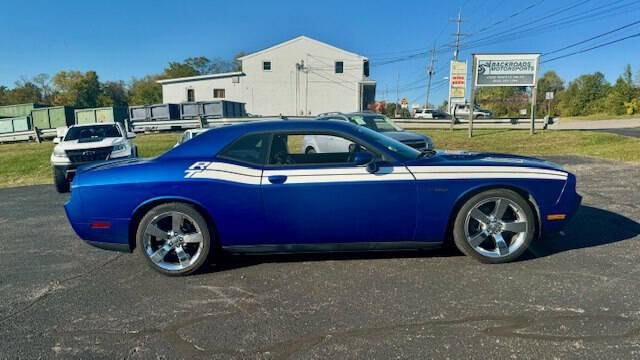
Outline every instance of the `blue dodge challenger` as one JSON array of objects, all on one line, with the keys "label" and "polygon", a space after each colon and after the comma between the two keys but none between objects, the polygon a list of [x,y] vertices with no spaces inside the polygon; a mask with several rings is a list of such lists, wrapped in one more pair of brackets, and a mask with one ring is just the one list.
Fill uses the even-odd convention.
[{"label": "blue dodge challenger", "polygon": [[[106,249],[138,252],[152,268],[167,275],[187,275],[199,269],[210,256],[225,253],[263,253],[416,249],[437,247],[451,241],[464,253],[486,263],[504,263],[518,258],[536,238],[561,229],[576,211],[582,198],[576,192],[576,177],[553,163],[528,157],[483,153],[419,151],[365,127],[338,121],[262,121],[213,129],[153,159],[130,159],[85,166],[79,170],[73,181],[71,197],[65,207],[70,223],[77,234],[92,245]],[[347,141],[351,144],[339,153],[305,152],[304,143],[311,137],[327,142]]]}]

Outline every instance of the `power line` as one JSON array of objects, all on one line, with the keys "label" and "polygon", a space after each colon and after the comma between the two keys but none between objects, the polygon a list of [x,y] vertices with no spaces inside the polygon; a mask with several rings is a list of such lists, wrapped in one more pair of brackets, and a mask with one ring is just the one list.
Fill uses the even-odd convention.
[{"label": "power line", "polygon": [[568,49],[588,42],[605,36],[624,29],[631,27],[635,25],[640,24],[640,20],[628,24],[620,27],[592,37],[587,39],[555,50],[541,54],[543,55],[541,56],[545,56],[563,51]]},{"label": "power line", "polygon": [[542,61],[541,64],[550,62],[571,56],[584,53],[590,51],[610,45],[626,40],[637,37],[640,37],[640,32],[635,34],[631,35],[611,41],[601,44],[585,49],[577,51],[567,54],[556,57]]}]

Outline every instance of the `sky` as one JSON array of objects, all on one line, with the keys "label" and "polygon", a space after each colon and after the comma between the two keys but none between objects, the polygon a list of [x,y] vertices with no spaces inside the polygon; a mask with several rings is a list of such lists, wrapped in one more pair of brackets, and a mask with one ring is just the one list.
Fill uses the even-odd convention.
[{"label": "sky", "polygon": [[[50,1],[20,1],[0,0],[0,85],[12,87],[15,81],[42,73],[54,74],[61,70],[95,70],[102,81],[125,80],[161,72],[169,61],[180,61],[193,55],[231,59],[238,51],[252,52],[301,35],[305,35],[370,58],[371,78],[377,81],[377,99],[395,100],[397,94],[413,103],[424,103],[426,90],[426,68],[430,58],[429,49],[436,46],[437,52],[430,103],[440,104],[447,96],[446,78],[449,62],[453,57],[452,44],[457,25],[450,21],[461,11],[463,21],[460,60],[469,60],[472,53],[519,52],[546,53],[590,38],[640,20],[640,0],[611,1],[595,0],[542,0],[358,1],[243,1],[207,1],[201,0],[179,1],[154,0],[106,1],[70,0]],[[628,63],[636,73],[640,68],[640,36],[592,51],[541,64],[540,73],[553,69],[567,82],[582,74],[600,71],[613,83]],[[543,60],[610,41],[640,32],[639,23],[561,52],[543,56]]]}]

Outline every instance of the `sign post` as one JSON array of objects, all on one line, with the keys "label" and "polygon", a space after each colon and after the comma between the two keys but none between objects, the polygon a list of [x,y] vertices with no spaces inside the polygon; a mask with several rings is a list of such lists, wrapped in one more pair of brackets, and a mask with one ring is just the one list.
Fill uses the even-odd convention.
[{"label": "sign post", "polygon": [[469,109],[469,124],[468,135],[471,139],[473,135],[473,122],[475,106],[475,101],[474,97],[476,80],[477,66],[475,61],[473,61],[472,66],[472,78],[471,91]]},{"label": "sign post", "polygon": [[554,92],[550,91],[551,92],[546,92],[545,97],[545,98],[547,101],[548,112],[547,116],[550,117],[550,113],[552,102],[554,98]]},{"label": "sign post", "polygon": [[464,104],[466,97],[467,62],[455,61],[450,61],[449,90],[449,95],[448,102],[449,112],[451,115],[451,131],[456,120],[455,115],[455,109],[457,104]]},{"label": "sign post", "polygon": [[473,54],[473,78],[471,98],[470,119],[470,128],[469,135],[472,136],[472,123],[474,108],[473,96],[476,87],[506,86],[509,87],[530,87],[532,92],[531,117],[531,134],[535,134],[535,119],[537,83],[537,75],[540,54]]}]

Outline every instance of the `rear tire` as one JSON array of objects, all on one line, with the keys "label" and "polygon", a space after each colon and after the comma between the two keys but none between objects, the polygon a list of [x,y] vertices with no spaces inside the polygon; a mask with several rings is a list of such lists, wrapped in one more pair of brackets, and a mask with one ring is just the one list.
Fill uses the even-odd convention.
[{"label": "rear tire", "polygon": [[70,188],[70,184],[66,177],[65,171],[63,169],[57,168],[54,167],[53,172],[54,181],[57,192],[61,193],[65,193],[69,192]]},{"label": "rear tire", "polygon": [[458,249],[466,255],[485,263],[504,263],[514,261],[526,251],[534,237],[536,226],[536,216],[531,206],[524,198],[514,191],[505,189],[495,189],[480,193],[470,198],[460,209],[454,222],[453,233],[454,241]]},{"label": "rear tire", "polygon": [[210,229],[206,220],[197,209],[187,204],[174,202],[159,205],[151,209],[140,221],[136,234],[136,240],[138,251],[152,269],[169,276],[185,276],[196,272],[205,264],[209,257],[212,242]]},{"label": "rear tire", "polygon": [[307,147],[306,151],[305,149],[305,154],[315,154],[316,152],[316,150],[312,147]]}]

